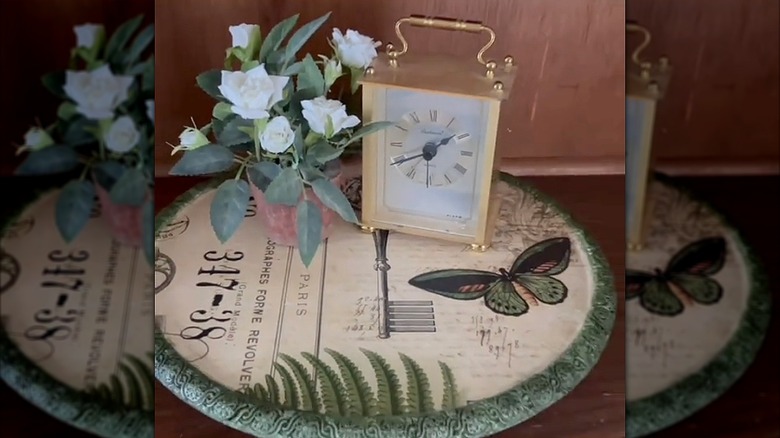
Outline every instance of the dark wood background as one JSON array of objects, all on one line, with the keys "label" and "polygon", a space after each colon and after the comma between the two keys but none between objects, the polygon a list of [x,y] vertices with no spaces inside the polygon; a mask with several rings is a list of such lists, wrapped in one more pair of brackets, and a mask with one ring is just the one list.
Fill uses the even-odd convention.
[{"label": "dark wood background", "polygon": [[[654,143],[661,161],[680,167],[733,166],[750,173],[758,171],[780,173],[778,166],[780,151],[778,100],[778,63],[780,36],[778,29],[779,2],[775,0],[734,1],[730,0],[628,0],[626,17],[651,30],[653,41],[645,52],[652,60],[663,54],[668,55],[674,68],[667,97],[658,105]],[[636,40],[628,41],[628,49],[636,48]]]},{"label": "dark wood background", "polygon": [[[305,0],[178,0],[157,2],[156,77],[156,107],[158,120],[156,134],[158,173],[164,175],[175,160],[165,142],[176,143],[178,134],[193,116],[200,125],[208,122],[215,101],[195,86],[195,77],[201,72],[222,66],[225,51],[231,41],[227,26],[244,22],[259,24],[265,35],[279,20],[301,12],[300,24],[333,10],[332,17],[303,51],[329,54],[326,39],[333,27],[352,28],[386,43],[396,39],[393,26],[397,19],[414,13],[482,21],[497,31],[497,43],[488,55],[498,61],[508,54],[514,55],[520,68],[512,95],[502,110],[499,140],[501,150],[507,157],[597,161],[603,161],[622,172],[624,149],[624,2],[620,0],[526,0],[410,0],[376,1],[330,0],[314,2]],[[405,34],[414,52],[442,52],[471,58],[485,42],[485,36],[411,28]]]}]

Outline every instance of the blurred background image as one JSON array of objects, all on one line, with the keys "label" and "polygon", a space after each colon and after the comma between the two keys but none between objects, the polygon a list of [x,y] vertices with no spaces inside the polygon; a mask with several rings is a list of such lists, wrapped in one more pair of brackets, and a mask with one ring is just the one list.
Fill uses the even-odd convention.
[{"label": "blurred background image", "polygon": [[[629,437],[647,436],[778,437],[780,410],[778,341],[778,230],[779,145],[778,134],[778,1],[655,1],[635,0],[627,2],[627,18],[634,28],[627,35],[627,225],[629,248],[626,255],[627,433]],[[630,59],[638,47],[641,51],[638,65]]]},{"label": "blurred background image", "polygon": [[1,2],[0,7],[0,47],[5,66],[0,74],[3,82],[2,136],[0,143],[0,184],[4,195],[0,210],[0,398],[3,403],[2,436],[60,436],[151,437],[153,433],[153,301],[152,260],[154,93],[153,38],[153,1],[84,1],[56,2]]}]

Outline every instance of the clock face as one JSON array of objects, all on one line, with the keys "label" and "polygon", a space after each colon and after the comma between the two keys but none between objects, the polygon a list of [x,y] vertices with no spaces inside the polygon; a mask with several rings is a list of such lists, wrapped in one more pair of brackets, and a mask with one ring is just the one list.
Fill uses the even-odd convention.
[{"label": "clock face", "polygon": [[483,148],[488,107],[484,101],[477,99],[402,89],[388,88],[383,93],[382,108],[377,108],[383,119],[393,121],[396,125],[383,131],[380,142],[382,151],[379,155],[377,164],[382,182],[380,208],[410,217],[424,217],[456,225],[464,230],[474,227],[479,197],[477,182],[481,181]]},{"label": "clock face", "polygon": [[476,147],[472,134],[462,129],[456,117],[439,108],[425,108],[405,113],[388,135],[391,153],[398,153],[390,158],[390,165],[410,180],[428,188],[441,187],[453,184],[469,173],[475,171]]}]

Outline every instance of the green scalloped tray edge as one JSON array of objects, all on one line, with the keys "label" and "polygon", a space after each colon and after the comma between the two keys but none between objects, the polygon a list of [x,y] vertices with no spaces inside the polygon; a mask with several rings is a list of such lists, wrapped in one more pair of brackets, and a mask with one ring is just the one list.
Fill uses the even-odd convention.
[{"label": "green scalloped tray edge", "polygon": [[[46,413],[78,429],[107,438],[152,438],[154,434],[154,413],[150,411],[130,410],[119,404],[110,404],[95,398],[64,384],[40,368],[22,353],[8,335],[4,327],[0,323],[0,377],[6,384],[23,398]],[[15,207],[12,214],[0,219],[0,236],[4,236],[8,228],[24,211],[30,205],[53,189],[49,187],[44,189],[34,189],[19,206]]]},{"label": "green scalloped tray edge", "polygon": [[[506,392],[463,407],[422,415],[346,418],[327,417],[321,414],[257,405],[246,396],[209,379],[206,375],[186,362],[172,347],[155,326],[155,372],[157,379],[180,399],[209,417],[223,424],[246,433],[266,438],[297,437],[326,437],[339,438],[347,436],[396,437],[423,436],[429,438],[457,436],[461,438],[483,437],[500,432],[525,421],[547,408],[572,391],[589,373],[597,363],[609,340],[614,322],[617,302],[612,275],[606,259],[593,239],[559,204],[530,185],[502,172],[501,179],[532,194],[538,199],[553,206],[574,230],[573,234],[580,238],[593,268],[595,288],[593,303],[582,330],[565,352],[546,369]],[[185,206],[203,192],[216,186],[222,179],[216,178],[195,186],[158,214],[156,222],[157,230],[165,225]]]},{"label": "green scalloped tray edge", "polygon": [[762,264],[753,251],[745,242],[741,234],[724,216],[700,198],[668,176],[656,172],[653,176],[657,181],[674,189],[707,206],[733,236],[738,243],[737,248],[744,258],[751,278],[748,304],[735,334],[715,358],[697,373],[687,377],[663,392],[626,404],[626,426],[627,438],[639,438],[669,427],[687,418],[703,408],[725,393],[750,367],[762,345],[771,317],[771,297],[768,286],[768,280],[763,269]]}]

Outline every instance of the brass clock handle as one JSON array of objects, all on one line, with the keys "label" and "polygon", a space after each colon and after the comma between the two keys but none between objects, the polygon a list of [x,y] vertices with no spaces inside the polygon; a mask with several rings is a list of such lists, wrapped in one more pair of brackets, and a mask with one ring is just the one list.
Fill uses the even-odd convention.
[{"label": "brass clock handle", "polygon": [[642,51],[650,44],[651,40],[651,35],[649,30],[637,24],[633,23],[627,23],[626,30],[630,33],[639,33],[643,34],[644,38],[643,42],[637,46],[635,50],[632,52],[631,59],[636,65],[641,67],[642,63],[639,57]]},{"label": "brass clock handle", "polygon": [[[477,53],[476,58],[479,63],[486,66],[490,61],[485,61],[483,57],[484,53],[495,43],[496,35],[493,29],[478,22],[472,22],[456,19],[433,17],[428,17],[414,15],[399,19],[395,24],[395,31],[401,43],[402,47],[400,51],[395,50],[392,44],[388,44],[387,49],[387,54],[393,64],[396,62],[397,58],[407,53],[409,46],[407,41],[403,35],[400,27],[405,23],[415,27],[421,27],[453,31],[462,31],[472,33],[478,33],[485,32],[489,34],[489,42]],[[507,57],[504,62],[510,67],[513,62],[512,57]]]}]

